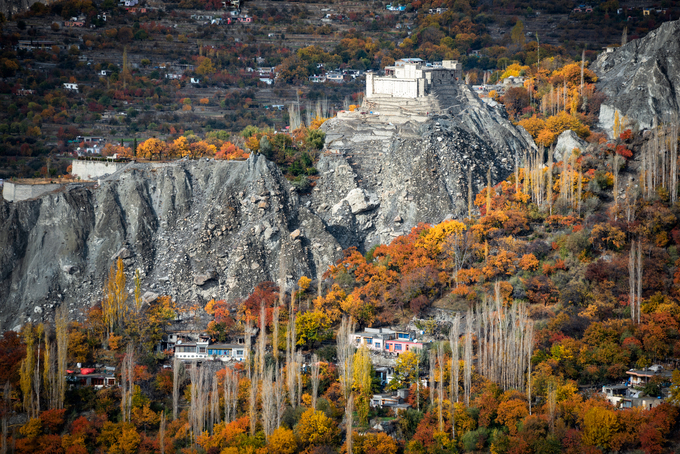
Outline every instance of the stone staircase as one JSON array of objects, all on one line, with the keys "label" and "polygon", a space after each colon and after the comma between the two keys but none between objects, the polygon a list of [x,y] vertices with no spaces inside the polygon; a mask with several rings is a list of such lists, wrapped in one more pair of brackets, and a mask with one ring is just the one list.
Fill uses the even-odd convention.
[{"label": "stone staircase", "polygon": [[436,97],[430,96],[419,98],[399,98],[386,95],[374,95],[370,98],[365,98],[362,110],[367,111],[378,112],[382,115],[398,115],[402,116],[415,115],[423,115],[440,111],[440,107]]}]

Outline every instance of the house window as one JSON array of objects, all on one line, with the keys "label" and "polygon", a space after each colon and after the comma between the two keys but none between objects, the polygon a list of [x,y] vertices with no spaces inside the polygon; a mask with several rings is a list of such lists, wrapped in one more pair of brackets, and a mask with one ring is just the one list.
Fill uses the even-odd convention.
[{"label": "house window", "polygon": [[[209,355],[212,355],[214,351],[211,349],[209,349],[208,352]],[[216,354],[217,354],[216,350],[215,353]]]},{"label": "house window", "polygon": [[206,348],[204,347],[199,347],[199,353],[204,353],[206,352]]},{"label": "house window", "polygon": [[380,342],[376,342],[375,344],[375,348],[379,348],[378,349],[381,347],[381,343]]},{"label": "house window", "polygon": [[402,349],[402,345],[400,344],[395,344],[395,351],[401,351]]},{"label": "house window", "polygon": [[373,339],[371,338],[366,338],[366,344],[371,345],[372,345],[373,341]]},{"label": "house window", "polygon": [[401,339],[409,339],[409,335],[406,333],[398,333],[398,338]]},{"label": "house window", "polygon": [[237,356],[243,356],[243,350],[237,350]]},{"label": "house window", "polygon": [[388,344],[387,342],[385,345],[385,350],[389,350],[390,346],[389,342]]}]

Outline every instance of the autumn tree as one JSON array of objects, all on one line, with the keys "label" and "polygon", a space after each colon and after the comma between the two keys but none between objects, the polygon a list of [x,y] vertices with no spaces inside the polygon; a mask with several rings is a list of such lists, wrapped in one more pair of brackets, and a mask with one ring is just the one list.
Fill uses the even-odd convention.
[{"label": "autumn tree", "polygon": [[315,344],[328,338],[330,334],[328,330],[331,324],[329,317],[323,312],[317,310],[310,311],[300,314],[296,317],[296,329],[297,345],[304,345],[312,348]]},{"label": "autumn tree", "polygon": [[588,445],[598,447],[605,450],[609,449],[611,440],[617,429],[617,416],[614,411],[600,406],[594,406],[585,413],[583,420],[583,442]]},{"label": "autumn tree", "polygon": [[393,378],[389,385],[389,389],[398,389],[408,387],[417,382],[419,374],[419,359],[417,354],[412,351],[408,351],[399,355],[397,359]]},{"label": "autumn tree", "polygon": [[143,142],[138,145],[136,152],[138,157],[154,160],[152,159],[161,159],[167,151],[167,147],[166,143],[158,139],[154,138],[150,138]]},{"label": "autumn tree", "polygon": [[292,430],[284,427],[279,427],[269,436],[267,450],[272,454],[296,454],[298,446],[295,434]]},{"label": "autumn tree", "polygon": [[358,349],[354,355],[353,372],[354,376],[353,383],[353,389],[357,392],[356,407],[357,413],[362,424],[366,424],[370,407],[370,400],[372,396],[372,364],[367,346],[365,345]]},{"label": "autumn tree", "polygon": [[129,309],[127,302],[129,294],[126,290],[126,277],[124,271],[124,265],[122,259],[119,257],[115,265],[111,266],[104,288],[104,298],[102,302],[102,309],[107,328],[107,339],[110,337],[116,327],[122,327],[128,314]]},{"label": "autumn tree", "polygon": [[362,435],[358,434],[353,434],[353,454],[396,454],[398,451],[398,445],[394,438],[383,432],[379,432],[377,433],[367,433]]},{"label": "autumn tree", "polygon": [[300,442],[303,447],[324,446],[333,446],[338,442],[340,433],[337,424],[322,411],[316,411],[311,408],[302,413],[299,421],[296,425],[294,430]]}]

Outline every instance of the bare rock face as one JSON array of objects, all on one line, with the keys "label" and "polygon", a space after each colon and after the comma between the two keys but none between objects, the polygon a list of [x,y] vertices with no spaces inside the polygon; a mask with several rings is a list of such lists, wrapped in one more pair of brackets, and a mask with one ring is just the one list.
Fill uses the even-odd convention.
[{"label": "bare rock face", "polygon": [[506,178],[513,170],[516,160],[525,151],[535,146],[531,138],[521,127],[515,128],[505,117],[503,111],[488,107],[466,86],[452,88],[449,101],[459,100],[461,104],[452,104],[447,114],[433,116],[427,121],[386,122],[384,118],[377,119],[360,115],[327,121],[322,127],[326,134],[327,151],[316,166],[321,175],[311,195],[302,197],[301,201],[322,219],[330,232],[343,248],[355,246],[364,251],[376,244],[389,242],[422,222],[435,223],[467,214],[469,178],[473,195],[486,185],[488,170],[494,183]]},{"label": "bare rock face", "polygon": [[570,130],[566,130],[559,135],[554,151],[554,161],[557,162],[562,160],[564,156],[570,156],[572,151],[576,148],[582,152],[586,150],[588,144],[584,140],[580,139],[574,131]]},{"label": "bare rock face", "polygon": [[[522,151],[534,146],[527,132],[510,124],[502,112],[484,106],[475,95],[468,104],[422,122],[392,123],[330,119],[324,126],[327,148],[317,165],[320,176],[310,193],[298,194],[273,163],[256,154],[244,162],[207,160],[149,164],[133,163],[102,181],[100,188],[76,187],[14,204],[0,200],[0,328],[16,327],[27,321],[51,319],[57,306],[66,304],[73,319],[82,318],[88,307],[102,298],[103,283],[114,260],[121,259],[131,288],[136,269],[140,271],[143,299],[147,302],[168,294],[181,305],[203,305],[212,298],[233,301],[248,296],[259,282],[272,281],[290,290],[302,275],[318,280],[329,266],[342,256],[342,249],[353,245],[363,251],[378,243],[387,243],[421,223],[434,223],[466,214],[469,182],[474,194],[485,186],[488,170],[494,183],[508,177]],[[465,86],[459,93],[463,98],[471,94]]]},{"label": "bare rock face", "polygon": [[[15,203],[0,202],[0,326],[8,328],[29,320],[35,321],[51,317],[59,304],[67,304],[74,319],[83,316],[86,308],[101,299],[103,282],[113,261],[122,258],[130,287],[135,270],[140,270],[144,300],[152,300],[161,295],[171,295],[181,304],[204,303],[213,298],[236,299],[246,297],[259,282],[270,280],[278,283],[279,274],[283,274],[289,289],[302,274],[315,278],[342,254],[340,246],[317,216],[299,204],[298,197],[274,164],[257,155],[244,162],[185,161],[169,164],[135,164],[110,177],[97,189],[82,188],[46,195],[38,199]],[[314,238],[313,243],[301,231]]]},{"label": "bare rock face", "polygon": [[600,109],[599,126],[611,136],[616,111],[628,120],[628,126],[641,129],[649,129],[656,123],[669,121],[673,115],[680,113],[680,21],[672,21],[663,24],[643,38],[629,42],[625,46],[602,53],[591,67],[598,77],[597,87],[608,96]]}]

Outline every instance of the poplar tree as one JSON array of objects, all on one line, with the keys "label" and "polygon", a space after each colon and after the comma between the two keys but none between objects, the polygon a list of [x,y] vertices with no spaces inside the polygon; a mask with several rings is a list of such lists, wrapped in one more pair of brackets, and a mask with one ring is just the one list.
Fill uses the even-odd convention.
[{"label": "poplar tree", "polygon": [[57,349],[57,376],[56,380],[57,390],[57,402],[56,409],[64,409],[64,404],[66,389],[66,375],[68,352],[68,309],[64,303],[56,310],[55,321],[55,326]]},{"label": "poplar tree", "polygon": [[353,389],[357,392],[356,406],[357,414],[362,424],[366,424],[370,407],[370,401],[372,394],[372,362],[366,345],[361,346],[354,355],[353,373]]},{"label": "poplar tree", "polygon": [[347,316],[343,316],[340,327],[336,336],[338,365],[339,371],[339,378],[341,386],[345,399],[349,399],[349,394],[351,393],[353,372],[353,357],[354,347],[351,341],[351,335],[354,330],[354,325]]},{"label": "poplar tree", "polygon": [[173,421],[176,420],[179,414],[178,410],[179,396],[180,383],[183,379],[184,371],[184,367],[182,362],[175,356],[172,367],[173,369]]},{"label": "poplar tree", "polygon": [[166,422],[165,411],[161,411],[160,427],[159,432],[159,442],[161,454],[165,454],[165,442]]},{"label": "poplar tree", "polygon": [[264,433],[266,438],[269,438],[274,431],[278,427],[277,418],[277,404],[274,393],[271,391],[274,385],[273,378],[273,370],[271,366],[269,366],[264,374],[262,381],[262,424]]},{"label": "poplar tree", "polygon": [[346,430],[346,440],[347,454],[353,454],[353,423],[354,401],[354,394],[350,394],[346,404],[345,410]]},{"label": "poplar tree", "polygon": [[468,309],[466,320],[465,347],[464,370],[464,400],[466,407],[469,407],[470,395],[471,390],[472,360],[472,340],[474,319],[473,318],[472,309]]},{"label": "poplar tree", "polygon": [[33,383],[34,371],[36,363],[35,356],[35,339],[32,325],[28,324],[23,328],[23,339],[26,346],[26,356],[22,361],[20,367],[20,386],[23,398],[23,405],[24,411],[28,413],[30,417],[34,417],[34,398]]},{"label": "poplar tree", "polygon": [[312,395],[312,408],[316,410],[317,398],[318,396],[319,382],[320,364],[318,356],[315,354],[313,354],[312,359],[311,369]]},{"label": "poplar tree", "polygon": [[134,352],[132,344],[128,344],[127,346],[125,355],[122,362],[121,385],[121,410],[123,422],[130,422],[131,418],[132,402],[132,395],[134,391],[134,382],[133,378],[134,370]]}]

